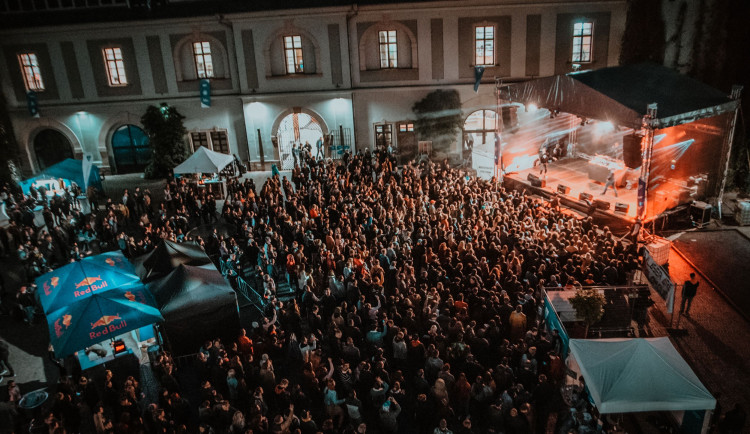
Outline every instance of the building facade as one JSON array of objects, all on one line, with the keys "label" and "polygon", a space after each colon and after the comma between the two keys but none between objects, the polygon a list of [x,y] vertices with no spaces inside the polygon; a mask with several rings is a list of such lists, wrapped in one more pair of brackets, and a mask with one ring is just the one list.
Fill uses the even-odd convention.
[{"label": "building facade", "polygon": [[[506,83],[586,69],[617,65],[627,6],[624,0],[583,1],[501,0],[454,1],[355,5],[259,11],[239,11],[174,18],[148,18],[35,26],[25,25],[0,31],[0,85],[6,97],[26,172],[32,173],[69,156],[80,158],[85,154],[110,173],[142,171],[150,150],[139,119],[149,105],[169,104],[184,115],[190,147],[206,146],[216,151],[234,154],[246,162],[280,162],[285,169],[291,164],[291,144],[325,140],[329,155],[335,158],[341,150],[415,143],[413,104],[435,89],[455,89],[460,93],[466,134],[456,137],[453,149],[457,152],[467,135],[484,142],[497,121],[496,78]],[[116,15],[126,4],[117,1],[98,4],[102,13]],[[210,82],[210,107],[201,105],[201,82]],[[3,18],[23,17],[28,11],[10,9],[4,0]],[[474,92],[475,66],[485,67],[479,91]],[[37,107],[33,117],[29,105]]]}]

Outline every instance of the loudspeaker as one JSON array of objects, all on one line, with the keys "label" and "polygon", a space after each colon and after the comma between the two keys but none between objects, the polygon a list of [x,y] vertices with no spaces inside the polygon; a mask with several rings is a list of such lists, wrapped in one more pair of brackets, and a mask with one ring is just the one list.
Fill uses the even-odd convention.
[{"label": "loudspeaker", "polygon": [[595,201],[594,199],[594,205],[600,210],[605,210],[603,211],[609,210],[610,206],[611,206],[609,202],[600,199],[596,199]]},{"label": "loudspeaker", "polygon": [[570,187],[560,184],[557,187],[557,191],[560,195],[561,194],[567,195],[570,191]]},{"label": "loudspeaker", "polygon": [[627,204],[617,202],[615,205],[614,211],[617,212],[627,214],[627,213],[629,210],[629,205]]},{"label": "loudspeaker", "polygon": [[579,200],[582,201],[592,201],[593,197],[594,196],[590,194],[585,192],[581,192],[579,195]]},{"label": "loudspeaker", "polygon": [[502,109],[502,117],[503,127],[506,129],[512,129],[518,126],[517,107],[515,106],[503,106]]},{"label": "loudspeaker", "polygon": [[641,140],[639,136],[635,134],[623,136],[623,157],[625,165],[629,168],[636,168],[640,167],[642,163]]},{"label": "loudspeaker", "polygon": [[546,187],[546,180],[542,179],[535,175],[531,173],[529,173],[527,177],[527,179],[531,184],[532,186],[537,187]]}]

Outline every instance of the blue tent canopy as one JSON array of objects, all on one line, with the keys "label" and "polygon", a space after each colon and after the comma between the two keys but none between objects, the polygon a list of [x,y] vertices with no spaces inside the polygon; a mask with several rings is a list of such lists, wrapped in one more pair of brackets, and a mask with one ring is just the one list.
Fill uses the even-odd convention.
[{"label": "blue tent canopy", "polygon": [[122,292],[135,284],[140,284],[140,280],[134,273],[133,267],[120,252],[111,252],[86,258],[80,261],[71,263],[43,275],[36,279],[40,302],[45,313],[49,313],[95,294],[116,290]]},{"label": "blue tent canopy", "polygon": [[[25,180],[20,183],[24,193],[28,193],[31,185],[38,179],[62,179],[74,182],[84,189],[91,185],[100,190],[102,189],[101,179],[98,166],[86,163],[82,160],[68,158],[43,170],[35,176]],[[88,174],[84,173],[84,167],[87,167]]]},{"label": "blue tent canopy", "polygon": [[64,306],[49,314],[47,318],[51,344],[53,345],[56,357],[63,357],[105,340],[156,322],[163,321],[162,314],[154,307],[154,301],[147,289],[141,284],[134,284],[126,292],[112,291],[93,294],[72,304]]}]

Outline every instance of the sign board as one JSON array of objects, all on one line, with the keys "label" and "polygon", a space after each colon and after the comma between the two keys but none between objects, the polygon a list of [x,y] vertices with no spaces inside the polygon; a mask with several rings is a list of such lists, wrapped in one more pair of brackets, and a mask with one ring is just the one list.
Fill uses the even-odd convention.
[{"label": "sign board", "polygon": [[666,270],[656,262],[647,249],[643,248],[642,252],[644,260],[643,263],[643,272],[652,286],[667,303],[667,313],[672,313],[673,309],[675,292],[675,286]]}]

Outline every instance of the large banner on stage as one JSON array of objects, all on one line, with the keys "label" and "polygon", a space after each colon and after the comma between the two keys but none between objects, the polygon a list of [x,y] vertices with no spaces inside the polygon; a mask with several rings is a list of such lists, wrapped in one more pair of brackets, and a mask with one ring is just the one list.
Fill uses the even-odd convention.
[{"label": "large banner on stage", "polygon": [[472,169],[476,170],[477,177],[486,180],[490,180],[495,174],[495,157],[493,152],[486,146],[484,150],[478,147],[474,147],[472,154]]},{"label": "large banner on stage", "polygon": [[643,272],[652,286],[667,303],[667,313],[671,314],[673,310],[675,291],[675,286],[666,270],[656,262],[647,249],[643,248],[642,251],[643,259]]}]

